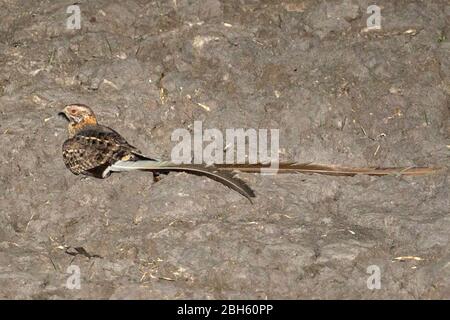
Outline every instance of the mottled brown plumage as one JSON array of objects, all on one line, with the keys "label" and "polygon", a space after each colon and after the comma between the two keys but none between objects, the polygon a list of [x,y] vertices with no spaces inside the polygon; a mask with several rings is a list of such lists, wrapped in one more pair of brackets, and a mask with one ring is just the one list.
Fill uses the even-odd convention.
[{"label": "mottled brown plumage", "polygon": [[105,168],[120,160],[136,160],[140,159],[138,155],[139,151],[123,140],[121,136],[111,129],[107,127],[98,125],[94,126],[88,126],[64,142],[63,147],[63,158],[66,165],[74,174],[83,174],[92,175],[101,178],[102,173]]}]

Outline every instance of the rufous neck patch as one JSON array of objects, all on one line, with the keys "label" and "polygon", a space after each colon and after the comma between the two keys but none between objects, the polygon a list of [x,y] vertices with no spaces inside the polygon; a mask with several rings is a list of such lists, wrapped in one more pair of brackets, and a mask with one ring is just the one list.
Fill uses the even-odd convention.
[{"label": "rufous neck patch", "polygon": [[71,137],[72,137],[80,131],[85,127],[91,125],[96,125],[97,123],[96,118],[94,117],[85,117],[81,122],[77,123],[69,123],[68,128],[70,138]]}]

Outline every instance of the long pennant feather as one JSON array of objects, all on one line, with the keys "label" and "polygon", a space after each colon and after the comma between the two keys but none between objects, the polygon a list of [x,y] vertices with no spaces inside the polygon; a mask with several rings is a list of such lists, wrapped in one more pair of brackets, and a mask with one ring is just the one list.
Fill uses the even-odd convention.
[{"label": "long pennant feather", "polygon": [[344,176],[366,175],[379,176],[394,175],[415,176],[421,176],[436,173],[443,170],[442,168],[434,167],[387,167],[383,168],[373,167],[350,167],[331,165],[326,165],[311,163],[280,163],[272,169],[270,163],[265,164],[218,164],[213,167],[221,171],[237,171],[251,173],[271,172],[283,174],[305,173]]},{"label": "long pennant feather", "polygon": [[222,183],[232,189],[238,192],[247,198],[251,202],[252,202],[251,198],[255,197],[253,190],[231,172],[219,171],[214,167],[209,167],[202,165],[197,165],[185,164],[179,165],[164,161],[142,160],[136,161],[119,161],[113,164],[109,170],[114,171],[129,171],[133,170],[162,171],[178,171],[187,172],[192,174],[203,175]]}]

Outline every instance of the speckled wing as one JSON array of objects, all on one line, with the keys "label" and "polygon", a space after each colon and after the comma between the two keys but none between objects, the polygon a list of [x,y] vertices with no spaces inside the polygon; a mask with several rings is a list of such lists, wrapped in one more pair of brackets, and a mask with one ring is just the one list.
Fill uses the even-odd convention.
[{"label": "speckled wing", "polygon": [[128,144],[125,139],[112,129],[102,126],[91,126],[81,131],[73,137],[65,141],[63,145],[63,157],[65,165],[69,169],[75,174],[81,174],[90,175],[99,178],[105,178],[105,174],[110,165],[120,160],[131,160],[143,158],[140,154],[139,150]]}]

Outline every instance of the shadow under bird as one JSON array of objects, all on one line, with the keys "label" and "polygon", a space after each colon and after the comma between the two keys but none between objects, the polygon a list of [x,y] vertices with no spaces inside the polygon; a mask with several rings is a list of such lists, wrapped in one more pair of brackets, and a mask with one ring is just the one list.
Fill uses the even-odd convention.
[{"label": "shadow under bird", "polygon": [[[172,162],[159,160],[143,155],[140,150],[130,144],[116,131],[106,126],[98,124],[96,116],[90,107],[82,104],[72,104],[65,107],[60,113],[68,122],[68,131],[69,137],[63,144],[62,150],[64,163],[71,172],[77,175],[82,174],[104,179],[114,172],[119,172],[136,170],[153,172],[155,175],[172,171],[179,171],[199,175],[206,176],[219,182],[238,192],[252,202],[255,195],[252,189],[244,182],[233,175],[236,171],[252,173],[260,173],[262,169],[270,169],[270,164],[217,164],[213,166],[196,164],[176,164]],[[352,176],[360,174],[380,176],[387,175],[406,175],[413,176],[424,175],[437,172],[440,168],[418,167],[371,168],[358,168],[316,164],[312,163],[278,163],[276,173],[314,173],[319,174]]]}]

